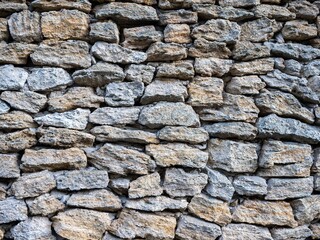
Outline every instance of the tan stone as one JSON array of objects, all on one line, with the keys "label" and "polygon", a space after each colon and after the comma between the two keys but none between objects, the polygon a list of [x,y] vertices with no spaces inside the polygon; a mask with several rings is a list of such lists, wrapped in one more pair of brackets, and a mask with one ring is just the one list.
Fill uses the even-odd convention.
[{"label": "tan stone", "polygon": [[156,42],[151,45],[146,52],[148,57],[147,60],[150,61],[172,61],[181,60],[187,58],[187,49],[184,47],[176,43],[168,43]]},{"label": "tan stone", "polygon": [[274,60],[271,58],[261,58],[263,59],[251,60],[253,61],[244,62],[234,63],[230,71],[231,75],[236,76],[250,75],[261,74],[265,74],[274,70]]},{"label": "tan stone", "polygon": [[255,94],[259,94],[259,91],[265,87],[266,85],[258,76],[252,75],[253,76],[235,77],[234,77],[227,83],[226,90],[229,93],[243,95],[241,94],[246,94],[250,95]]},{"label": "tan stone", "polygon": [[190,43],[192,41],[190,37],[190,29],[189,25],[185,24],[168,24],[164,30],[164,41],[167,42],[172,42],[182,44]]},{"label": "tan stone", "polygon": [[41,11],[56,11],[62,9],[75,9],[88,13],[91,11],[91,4],[89,0],[36,0],[31,2],[31,6],[35,9]]},{"label": "tan stone", "polygon": [[192,24],[196,23],[198,19],[197,14],[198,13],[194,12],[188,10],[182,9],[177,9],[179,10],[171,11],[159,11],[159,15],[160,25],[175,24]]},{"label": "tan stone", "polygon": [[32,129],[24,129],[24,130],[12,132],[10,133],[1,133],[0,136],[0,151],[3,152],[17,152],[31,147],[37,144],[37,141],[35,131]]},{"label": "tan stone", "polygon": [[176,141],[189,143],[194,144],[205,142],[209,139],[209,136],[207,132],[202,128],[198,128],[178,127],[167,126],[163,128],[157,133],[159,139],[171,142],[175,142]]},{"label": "tan stone", "polygon": [[32,215],[38,215],[47,216],[56,212],[60,211],[64,209],[65,205],[56,198],[50,194],[46,193],[35,198],[26,200],[29,210]]},{"label": "tan stone", "polygon": [[19,158],[18,154],[0,154],[0,178],[16,178],[20,177],[20,172],[18,160]]},{"label": "tan stone", "polygon": [[20,129],[36,127],[37,126],[33,120],[32,116],[28,114],[21,111],[11,111],[11,112],[4,114],[0,115],[0,129]]},{"label": "tan stone", "polygon": [[5,18],[0,18],[0,41],[4,41],[2,40],[6,41],[9,37],[9,33],[7,25],[7,19]]},{"label": "tan stone", "polygon": [[318,32],[317,28],[315,24],[309,24],[308,21],[304,20],[292,20],[294,21],[290,21],[286,22],[282,30],[282,34],[285,40],[300,41],[308,40],[317,36],[317,32]]},{"label": "tan stone", "polygon": [[148,196],[158,196],[162,194],[163,190],[161,186],[160,185],[160,181],[161,181],[159,173],[155,173],[143,176],[140,177],[130,183],[130,187],[128,191],[129,197],[130,198],[140,198]]},{"label": "tan stone", "polygon": [[197,38],[199,39],[195,39],[193,44],[189,49],[188,55],[195,58],[208,58],[212,57],[223,58],[228,58],[231,56],[231,52],[227,46],[227,44],[222,42],[213,41],[209,41],[203,38]]},{"label": "tan stone", "polygon": [[7,43],[3,41],[1,42],[0,43],[0,63],[3,64],[7,63],[14,64],[26,64],[29,56],[36,48],[38,46],[34,44],[18,43],[20,42]]}]

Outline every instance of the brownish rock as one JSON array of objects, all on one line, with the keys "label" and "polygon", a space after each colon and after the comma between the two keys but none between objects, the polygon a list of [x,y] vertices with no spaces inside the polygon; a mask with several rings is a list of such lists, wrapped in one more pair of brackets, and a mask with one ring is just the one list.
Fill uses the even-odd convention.
[{"label": "brownish rock", "polygon": [[168,24],[164,30],[164,41],[167,42],[171,42],[175,43],[184,44],[192,42],[191,38],[190,37],[190,29],[189,25],[185,24]]},{"label": "brownish rock", "polygon": [[11,112],[3,114],[0,115],[0,129],[19,129],[32,128],[37,126],[36,124],[33,120],[32,116],[28,114],[21,111],[11,111]]},{"label": "brownish rock", "polygon": [[302,41],[310,39],[316,37],[318,32],[317,28],[315,24],[309,24],[308,21],[304,20],[292,20],[294,21],[290,21],[286,22],[282,30],[282,34],[285,40],[300,41]]},{"label": "brownish rock", "polygon": [[37,144],[37,141],[35,131],[32,129],[25,129],[21,131],[17,131],[9,133],[1,133],[0,136],[0,151],[3,152],[17,152],[31,147]]},{"label": "brownish rock", "polygon": [[36,0],[31,2],[31,6],[38,11],[57,11],[63,9],[75,9],[88,13],[91,11],[91,4],[89,0],[40,0]]},{"label": "brownish rock", "polygon": [[222,42],[214,41],[209,41],[203,38],[197,38],[199,39],[195,39],[193,45],[189,48],[188,55],[195,58],[208,58],[212,57],[223,58],[228,58],[231,56],[231,52],[227,46],[227,44]]},{"label": "brownish rock", "polygon": [[150,61],[172,61],[181,60],[187,58],[187,49],[184,47],[178,44],[174,43],[168,43],[156,42],[151,45],[146,52],[148,57],[147,60]]},{"label": "brownish rock", "polygon": [[234,76],[252,75],[259,74],[265,74],[274,70],[274,60],[271,58],[261,58],[263,59],[251,60],[253,61],[244,62],[234,63],[230,71],[230,73]]},{"label": "brownish rock", "polygon": [[36,48],[38,46],[34,44],[18,43],[20,42],[7,43],[1,40],[0,45],[0,63],[3,64],[9,63],[10,64],[26,64],[29,56]]}]

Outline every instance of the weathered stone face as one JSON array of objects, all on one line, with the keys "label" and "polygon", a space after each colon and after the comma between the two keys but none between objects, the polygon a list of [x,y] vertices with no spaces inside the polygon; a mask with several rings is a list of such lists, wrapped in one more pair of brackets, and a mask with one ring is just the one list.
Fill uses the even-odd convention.
[{"label": "weathered stone face", "polygon": [[140,50],[148,48],[152,43],[157,42],[162,40],[162,34],[160,31],[156,31],[155,27],[152,25],[148,26],[131,28],[125,28],[123,31],[124,36],[125,40],[122,44],[124,47],[132,49],[140,49]]},{"label": "weathered stone face", "polygon": [[63,9],[76,9],[87,13],[90,12],[91,8],[91,4],[89,0],[84,0],[78,1],[80,0],[61,0],[58,2],[51,2],[51,0],[36,0],[31,3],[31,5],[32,7],[38,10],[43,11],[55,11]]},{"label": "weathered stone face", "polygon": [[16,42],[8,43],[1,41],[0,44],[0,63],[3,64],[26,64],[31,53],[36,49],[37,45],[33,44],[29,44]]},{"label": "weathered stone face", "polygon": [[243,224],[238,224],[232,223],[222,228],[222,235],[221,239],[224,240],[235,240],[239,238],[248,239],[253,238],[259,240],[271,240],[273,239],[267,227],[260,227],[255,225]]},{"label": "weathered stone face", "polygon": [[24,201],[22,200],[18,200],[13,197],[11,197],[0,201],[0,213],[2,217],[1,218],[0,223],[3,224],[12,222],[17,221],[22,221],[27,219],[28,217],[28,210],[26,205]]},{"label": "weathered stone face", "polygon": [[18,90],[22,89],[28,77],[28,72],[25,70],[21,68],[17,68],[12,65],[5,65],[0,67],[0,81],[1,79],[0,88],[2,90]]},{"label": "weathered stone face", "polygon": [[129,198],[140,198],[148,196],[158,196],[162,194],[163,190],[161,186],[160,185],[160,180],[161,182],[160,176],[158,173],[155,173],[143,176],[142,176],[138,178],[130,183],[130,187],[128,191]]},{"label": "weathered stone face", "polygon": [[32,215],[38,215],[47,216],[51,214],[53,214],[64,209],[65,205],[60,201],[56,198],[48,193],[41,195],[31,200],[26,200],[29,210]]}]

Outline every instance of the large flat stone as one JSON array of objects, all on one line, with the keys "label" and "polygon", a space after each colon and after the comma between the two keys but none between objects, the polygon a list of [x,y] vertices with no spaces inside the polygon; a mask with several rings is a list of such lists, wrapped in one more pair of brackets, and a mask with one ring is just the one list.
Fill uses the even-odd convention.
[{"label": "large flat stone", "polygon": [[2,153],[9,152],[17,152],[31,147],[37,144],[36,134],[34,129],[24,129],[24,130],[7,133],[1,133],[0,136],[0,150]]},{"label": "large flat stone", "polygon": [[269,228],[254,225],[244,224],[238,224],[232,223],[222,228],[222,235],[221,240],[238,240],[239,238],[246,239],[250,239],[252,238],[256,240],[273,240],[273,239],[268,229]]}]

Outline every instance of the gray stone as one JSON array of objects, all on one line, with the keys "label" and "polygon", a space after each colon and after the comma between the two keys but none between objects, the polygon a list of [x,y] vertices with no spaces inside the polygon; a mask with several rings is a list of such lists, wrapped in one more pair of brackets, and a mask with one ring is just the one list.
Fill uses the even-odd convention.
[{"label": "gray stone", "polygon": [[20,177],[20,172],[18,160],[19,159],[17,154],[0,154],[0,178],[16,178]]},{"label": "gray stone", "polygon": [[166,125],[179,126],[187,126],[198,127],[200,124],[199,118],[192,108],[192,107],[183,103],[158,102],[158,103],[144,107],[141,111],[139,118],[139,123],[148,127],[153,128],[158,128]]},{"label": "gray stone", "polygon": [[207,152],[202,151],[197,148],[189,146],[183,143],[167,143],[165,144],[153,144],[147,145],[145,150],[147,154],[148,154],[154,158],[157,165],[162,167],[179,166],[194,168],[204,168],[206,165],[209,157]]},{"label": "gray stone", "polygon": [[63,9],[75,9],[88,13],[91,11],[91,3],[87,0],[71,0],[73,1],[67,0],[59,0],[59,2],[53,2],[50,0],[36,0],[31,3],[32,8],[35,9],[39,11],[51,11]]},{"label": "gray stone", "polygon": [[192,40],[190,36],[190,29],[189,25],[185,24],[169,24],[165,27],[164,32],[164,41],[170,43],[170,42],[182,44],[187,44],[192,42]]},{"label": "gray stone", "polygon": [[252,238],[256,240],[273,240],[273,239],[268,229],[269,228],[252,225],[246,224],[238,224],[232,223],[222,228],[222,235],[221,240],[231,240],[246,239],[250,239]]},{"label": "gray stone", "polygon": [[82,86],[100,87],[104,87],[107,83],[114,82],[120,82],[124,80],[125,75],[122,68],[116,64],[112,64],[104,62],[98,62],[98,63],[89,68],[75,71],[72,75],[73,78],[75,82],[76,83]]},{"label": "gray stone", "polygon": [[105,98],[105,102],[106,102],[108,106],[118,107],[121,106],[134,106],[135,102],[143,95],[144,89],[144,84],[141,82],[119,82],[121,83],[113,82],[115,83],[111,83],[106,86]]},{"label": "gray stone", "polygon": [[227,46],[227,44],[223,42],[213,41],[209,41],[203,38],[197,38],[199,39],[195,39],[193,45],[189,48],[188,55],[189,56],[196,58],[208,58],[212,57],[223,58],[228,58],[231,56],[231,52]]},{"label": "gray stone", "polygon": [[298,199],[291,202],[293,210],[294,215],[299,225],[309,224],[310,222],[314,220],[318,220],[320,217],[320,195],[311,195],[311,196],[304,198]]},{"label": "gray stone", "polygon": [[95,14],[96,18],[101,19],[110,19],[110,18],[114,20],[118,23],[131,23],[148,22],[152,22],[160,20],[157,15],[156,10],[152,7],[138,4],[134,3],[129,3],[113,2],[106,4],[97,6],[95,9]]},{"label": "gray stone", "polygon": [[260,4],[260,0],[219,0],[219,5],[221,6],[225,6],[242,7],[252,7]]},{"label": "gray stone", "polygon": [[249,196],[262,195],[266,195],[267,193],[267,184],[265,179],[257,176],[251,176],[239,175],[234,178],[233,185],[234,187],[236,192],[240,195]]},{"label": "gray stone", "polygon": [[25,0],[17,0],[13,2],[10,0],[3,0],[0,5],[1,15],[5,16],[9,15],[13,12],[15,12],[23,10],[28,9],[28,7]]},{"label": "gray stone", "polygon": [[25,111],[31,113],[38,113],[45,105],[47,101],[47,99],[45,95],[40,94],[30,91],[19,92],[13,91],[6,91],[1,94],[0,98],[5,101],[13,108],[19,110]]},{"label": "gray stone", "polygon": [[109,187],[118,194],[121,195],[127,194],[130,186],[130,180],[126,178],[117,178],[115,179],[111,179],[110,182]]},{"label": "gray stone", "polygon": [[295,13],[297,18],[307,19],[308,20],[312,20],[316,18],[319,13],[319,10],[316,5],[314,5],[311,3],[307,1],[303,0],[297,0],[299,1],[294,1],[289,3],[288,10],[289,10],[294,13]]},{"label": "gray stone", "polygon": [[33,217],[26,219],[26,220],[19,223],[11,229],[12,237],[13,235],[14,239],[20,240],[31,239],[42,239],[53,240],[57,239],[53,236],[51,228],[51,223],[48,218],[44,217]]},{"label": "gray stone", "polygon": [[37,126],[34,122],[31,115],[28,114],[21,111],[13,111],[3,114],[0,115],[0,129],[19,129],[32,128]]},{"label": "gray stone", "polygon": [[149,196],[158,196],[162,194],[163,190],[163,189],[160,185],[161,178],[160,177],[159,173],[156,172],[148,175],[142,176],[130,182],[130,187],[128,191],[129,198],[141,198]]},{"label": "gray stone", "polygon": [[85,129],[88,122],[88,118],[91,110],[78,108],[78,109],[73,110],[61,113],[57,113],[47,114],[43,116],[35,117],[34,120],[39,124],[45,126],[61,127],[79,130],[83,130]]},{"label": "gray stone", "polygon": [[191,240],[207,240],[216,239],[222,234],[221,230],[219,226],[213,223],[209,223],[205,221],[187,215],[183,215],[179,218],[178,227],[177,225],[176,235],[178,239]]},{"label": "gray stone", "polygon": [[292,20],[294,21],[290,21],[286,22],[282,30],[282,34],[285,40],[300,41],[302,41],[317,37],[317,32],[318,32],[317,28],[315,24],[309,24],[308,21],[304,20]]},{"label": "gray stone", "polygon": [[9,152],[17,152],[31,147],[37,144],[37,140],[36,135],[34,129],[24,129],[24,130],[6,133],[1,133],[0,136],[0,150],[2,153]]},{"label": "gray stone", "polygon": [[102,211],[108,211],[112,212],[120,210],[122,206],[120,198],[110,191],[109,191],[105,189],[101,189],[97,190],[94,190],[82,192],[73,193],[69,199],[68,199],[66,204],[69,206],[73,207],[82,208],[92,209]]},{"label": "gray stone", "polygon": [[[303,67],[303,74],[305,77],[318,76],[320,75],[320,60],[313,60]],[[317,89],[314,89],[314,91],[318,92]]]},{"label": "gray stone", "polygon": [[286,21],[290,20],[295,19],[296,15],[296,14],[292,12],[285,7],[276,5],[263,4],[259,4],[261,5],[258,5],[253,9],[255,17],[262,18],[262,17],[266,17],[270,19],[274,19],[280,21]]},{"label": "gray stone", "polygon": [[4,91],[11,90],[21,90],[23,87],[28,77],[28,72],[22,68],[17,68],[12,65],[2,65],[4,66],[0,66],[0,90]]},{"label": "gray stone", "polygon": [[1,224],[10,223],[10,222],[26,220],[28,218],[27,213],[28,215],[28,209],[24,201],[22,200],[18,200],[12,197],[10,197],[0,201],[0,217],[1,215],[0,222]]},{"label": "gray stone", "polygon": [[46,194],[40,195],[40,196],[33,199],[30,199],[26,200],[30,213],[30,214],[34,215],[38,215],[47,216],[51,214],[55,213],[64,209],[65,205],[61,202],[55,197],[47,193]]},{"label": "gray stone", "polygon": [[320,129],[319,127],[306,124],[294,119],[290,118],[281,118],[274,114],[267,115],[269,116],[259,118],[256,126],[257,126],[259,132],[259,136],[264,138],[268,137],[291,140],[313,144],[316,144],[320,142]]},{"label": "gray stone", "polygon": [[253,43],[249,41],[238,41],[235,45],[232,53],[233,59],[245,61],[252,60],[260,58],[269,57],[270,55],[270,49],[266,46],[264,46],[260,43]]},{"label": "gray stone", "polygon": [[194,28],[191,33],[192,38],[203,38],[210,41],[218,41],[225,42],[230,44],[234,43],[239,39],[241,30],[240,26],[237,23],[233,22],[228,21],[230,20],[216,19],[217,20],[213,19],[214,20],[209,20],[204,24]]},{"label": "gray stone", "polygon": [[116,23],[115,23],[111,21],[106,21],[108,22],[98,22],[90,24],[90,31],[89,35],[93,42],[94,41],[103,41],[111,43],[119,43],[119,31],[117,26]]},{"label": "gray stone", "polygon": [[235,191],[235,190],[230,180],[224,175],[218,171],[207,168],[208,182],[208,184],[205,189],[207,193],[213,197],[215,197],[221,199],[225,201],[231,201],[232,198]]},{"label": "gray stone", "polygon": [[179,10],[171,11],[159,11],[159,21],[160,25],[175,24],[192,24],[197,23],[198,17],[197,18],[197,13],[187,10],[183,9],[177,9]]},{"label": "gray stone", "polygon": [[257,134],[257,128],[252,125],[248,123],[242,122],[222,122],[220,123],[216,123],[209,125],[204,125],[204,129],[208,132],[211,137],[222,138],[226,138],[246,140],[254,140]]},{"label": "gray stone", "polygon": [[156,70],[156,68],[150,65],[142,65],[131,64],[125,71],[126,75],[126,79],[130,81],[139,81],[148,84],[152,82],[155,70]]},{"label": "gray stone", "polygon": [[159,139],[171,142],[176,142],[176,141],[180,142],[184,142],[188,143],[195,144],[206,142],[209,138],[208,133],[202,128],[197,128],[179,127],[175,127],[167,126],[163,128],[157,133]]},{"label": "gray stone", "polygon": [[318,223],[313,223],[312,225],[311,223],[309,227],[312,232],[312,239],[316,239],[320,237],[320,224]]},{"label": "gray stone", "polygon": [[188,204],[187,200],[183,199],[174,199],[164,196],[158,196],[156,197],[148,197],[140,199],[131,199],[127,201],[126,200],[125,207],[128,208],[143,211],[158,212],[166,210],[175,211],[182,211],[186,209]]},{"label": "gray stone", "polygon": [[171,197],[178,197],[193,196],[200,193],[206,185],[208,180],[208,176],[203,173],[199,173],[198,171],[194,170],[190,172],[187,172],[181,168],[167,168],[165,174],[163,186],[166,193]]},{"label": "gray stone", "polygon": [[165,80],[157,79],[151,83],[146,87],[143,95],[140,102],[143,104],[149,104],[155,102],[163,101],[172,102],[184,102],[188,95],[187,88],[178,80]]},{"label": "gray stone", "polygon": [[34,173],[26,174],[25,174],[20,177],[12,184],[11,189],[13,195],[18,199],[33,197],[35,197],[45,193],[49,192],[56,187],[56,182],[54,176],[51,172],[47,171],[43,171]]},{"label": "gray stone", "polygon": [[163,78],[174,78],[184,80],[191,80],[194,76],[194,72],[193,65],[192,61],[176,61],[178,62],[166,63],[161,63],[157,68],[157,72],[156,77]]},{"label": "gray stone", "polygon": [[89,118],[89,122],[96,124],[105,125],[119,125],[134,124],[138,120],[140,111],[140,107],[124,107],[118,108],[106,107],[102,107],[104,108],[99,108],[90,114]]},{"label": "gray stone", "polygon": [[312,236],[312,231],[306,226],[300,226],[293,229],[287,228],[275,228],[271,229],[271,233],[274,240],[281,240],[290,239],[302,240],[307,239]]},{"label": "gray stone", "polygon": [[7,41],[9,37],[9,33],[7,25],[7,19],[5,18],[0,18],[0,41]]},{"label": "gray stone", "polygon": [[226,91],[229,93],[241,95],[248,95],[259,94],[259,91],[265,87],[266,85],[258,76],[254,75],[250,76],[238,77],[234,77],[227,83],[226,87]]},{"label": "gray stone", "polygon": [[33,44],[21,43],[17,42],[7,43],[1,40],[0,45],[0,63],[3,64],[27,64],[28,58],[30,54],[34,51],[37,46],[37,45]]},{"label": "gray stone", "polygon": [[57,189],[62,190],[74,191],[88,189],[99,189],[106,188],[108,185],[109,181],[108,172],[103,170],[97,170],[93,168],[88,168],[90,169],[85,169],[69,171],[65,171],[57,172],[55,176],[57,183]]},{"label": "gray stone", "polygon": [[97,58],[107,62],[124,64],[135,63],[139,63],[144,62],[147,58],[147,57],[146,53],[138,51],[130,50],[132,49],[122,47],[119,45],[112,43],[107,43],[98,41],[92,46],[91,51],[93,55],[93,56],[98,57]]},{"label": "gray stone", "polygon": [[308,78],[308,83],[307,83],[309,88],[313,90],[314,92],[318,97],[320,100],[320,76],[315,76]]},{"label": "gray stone", "polygon": [[200,75],[209,77],[214,76],[220,77],[228,73],[233,64],[233,60],[214,58],[216,57],[212,57],[210,58],[196,58],[194,64],[195,72]]},{"label": "gray stone", "polygon": [[261,58],[263,59],[258,59],[246,62],[244,62],[234,63],[230,70],[231,75],[235,76],[252,75],[262,74],[266,74],[274,69],[274,60],[271,58]]},{"label": "gray stone", "polygon": [[148,174],[148,172],[153,171],[155,167],[154,161],[147,155],[143,153],[136,150],[132,149],[119,145],[106,143],[102,147],[97,150],[90,152],[86,152],[89,159],[89,162],[95,166],[99,169],[105,169],[109,172],[121,175],[133,174],[142,175]]},{"label": "gray stone", "polygon": [[153,25],[150,25],[146,26],[130,28],[125,28],[123,29],[123,33],[125,41],[122,42],[122,46],[128,48],[133,49],[137,49],[142,50],[148,48],[152,43],[157,42],[162,40],[162,35],[161,31],[156,31],[155,27]]},{"label": "gray stone", "polygon": [[187,58],[187,49],[181,45],[176,43],[168,43],[156,42],[151,45],[148,49],[146,53],[147,53],[147,60],[150,61],[176,61],[181,60]]},{"label": "gray stone", "polygon": [[0,100],[0,115],[3,114],[8,113],[10,110],[10,106],[4,101]]},{"label": "gray stone", "polygon": [[89,54],[89,44],[83,41],[75,40],[60,41],[54,40],[48,40],[42,42],[35,50],[30,56],[32,61],[35,65],[60,67],[69,69],[70,68],[87,68],[91,66],[91,57]]},{"label": "gray stone", "polygon": [[284,61],[285,66],[286,67],[282,70],[286,73],[290,75],[296,76],[300,77],[301,76],[302,64],[299,62],[295,60],[291,59]]}]

